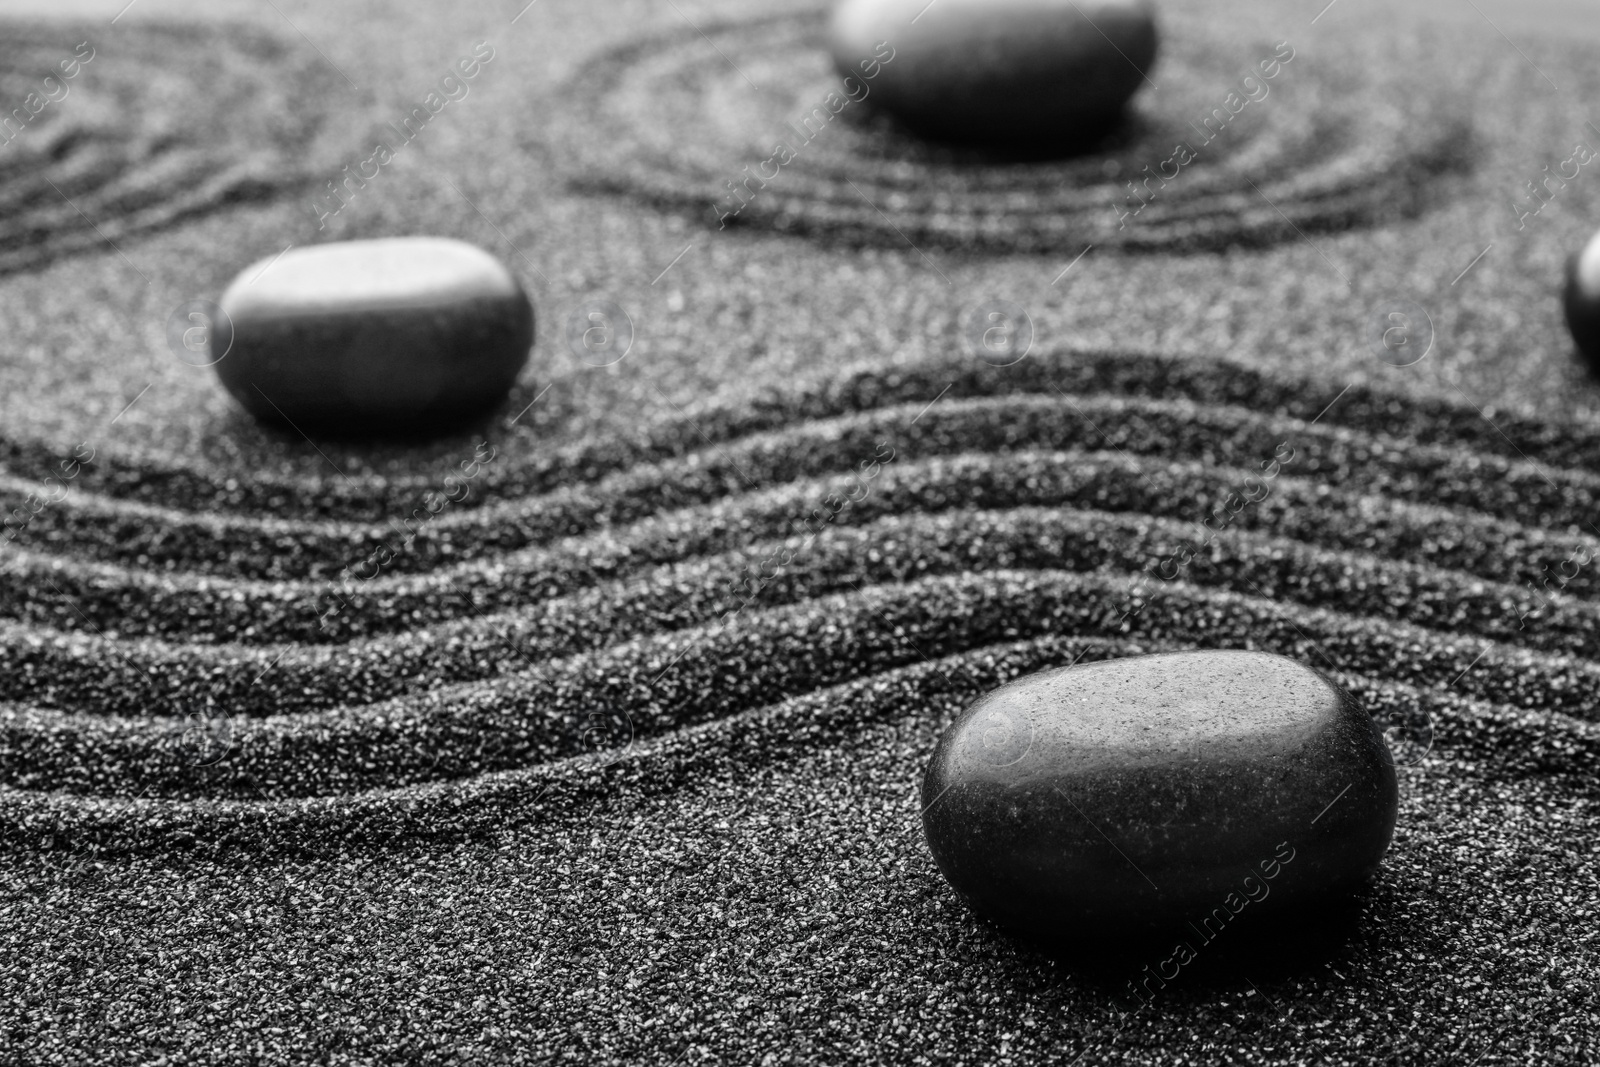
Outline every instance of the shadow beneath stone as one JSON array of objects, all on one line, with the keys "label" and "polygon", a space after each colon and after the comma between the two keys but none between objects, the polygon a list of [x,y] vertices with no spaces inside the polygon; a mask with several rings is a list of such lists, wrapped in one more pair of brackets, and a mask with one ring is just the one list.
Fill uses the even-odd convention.
[{"label": "shadow beneath stone", "polygon": [[986,167],[1033,163],[1056,162],[1124,152],[1143,141],[1149,140],[1158,128],[1140,110],[1128,109],[1095,125],[1076,130],[1070,135],[1043,136],[1023,142],[952,138],[914,128],[865,101],[860,108],[847,110],[840,116],[858,132],[886,148],[886,155],[914,159],[922,163],[956,167]]},{"label": "shadow beneath stone", "polygon": [[[549,382],[522,384],[513,387],[506,399],[490,411],[463,415],[452,413],[424,413],[404,427],[369,423],[354,417],[335,423],[296,422],[274,417],[257,417],[233,403],[215,431],[232,439],[236,446],[249,447],[250,443],[267,444],[276,451],[283,446],[305,448],[308,443],[331,443],[356,452],[373,452],[375,459],[396,452],[413,459],[456,451],[464,444],[469,452],[473,442],[501,435],[512,423],[529,424],[546,413],[530,410]],[[541,407],[554,407],[549,397],[542,398]]]},{"label": "shadow beneath stone", "polygon": [[[488,481],[501,480],[528,463],[543,463],[539,451],[528,448],[528,441],[577,432],[572,428],[595,407],[594,399],[572,388],[553,388],[550,377],[514,386],[505,401],[489,413],[459,423],[430,422],[411,435],[366,431],[358,427],[332,428],[293,426],[281,420],[260,420],[237,404],[200,414],[191,427],[184,462],[156,462],[142,476],[139,497],[169,503],[183,499],[198,507],[191,494],[213,492],[204,478],[196,481],[189,466],[197,459],[224,469],[254,471],[257,478],[229,491],[230,507],[266,507],[278,491],[269,486],[298,484],[308,492],[329,478],[347,498],[337,506],[343,518],[382,517],[383,501],[396,491],[410,501],[418,484],[434,482],[436,486],[478,455],[480,443],[486,442],[497,450]],[[391,483],[363,481],[375,475]]]},{"label": "shadow beneath stone", "polygon": [[506,413],[502,410],[469,418],[427,416],[404,428],[370,423],[353,418],[339,423],[297,423],[275,418],[259,418],[238,409],[231,411],[222,430],[242,444],[254,438],[279,450],[286,446],[292,449],[303,449],[321,443],[335,444],[350,451],[380,459],[397,452],[413,459],[441,452],[447,453],[465,441],[469,450],[471,441],[484,438]]},{"label": "shadow beneath stone", "polygon": [[1128,1010],[1172,994],[1205,995],[1218,992],[1238,993],[1242,989],[1290,979],[1342,958],[1357,935],[1362,908],[1358,897],[1344,896],[1292,910],[1242,912],[1223,929],[1199,929],[1185,922],[1151,931],[1139,937],[1082,940],[1033,946],[1074,978],[1097,988]]}]

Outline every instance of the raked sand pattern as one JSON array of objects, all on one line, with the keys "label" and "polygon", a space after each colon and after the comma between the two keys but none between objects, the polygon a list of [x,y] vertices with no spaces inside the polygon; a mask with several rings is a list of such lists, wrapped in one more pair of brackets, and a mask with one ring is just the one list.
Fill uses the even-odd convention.
[{"label": "raked sand pattern", "polygon": [[1221,362],[1173,361],[1131,353],[1051,353],[1005,369],[959,362],[891,373],[868,370],[693,414],[700,436],[679,424],[529,463],[498,455],[473,472],[484,492],[409,530],[358,518],[401,486],[351,484],[333,498],[277,487],[280,517],[268,518],[216,487],[190,481],[160,504],[124,498],[116,471],[85,467],[78,488],[10,544],[3,568],[4,821],[25,836],[140,851],[182,840],[197,848],[335,850],[353,842],[482,832],[529,817],[528,796],[560,792],[671,749],[721,744],[730,731],[818,741],[912,709],[935,720],[1007,677],[1053,664],[1164,648],[1257,647],[1315,662],[1361,695],[1411,759],[1444,750],[1491,761],[1516,774],[1575,773],[1595,758],[1600,615],[1594,566],[1600,435],[1557,425],[1515,425],[1517,440],[1540,442],[1537,465],[1476,425],[1477,413],[1352,388],[1339,396]]},{"label": "raked sand pattern", "polygon": [[[391,17],[323,5],[261,5],[260,29],[177,25],[141,2],[13,145],[0,238],[7,333],[0,487],[9,514],[83,442],[87,459],[0,553],[0,1062],[1023,1063],[1579,1063],[1600,1056],[1596,759],[1600,428],[1556,417],[1594,406],[1565,349],[1554,288],[1563,256],[1597,208],[1591,168],[1540,196],[1528,186],[1587,139],[1595,68],[1583,44],[1474,25],[1417,35],[1339,5],[1261,6],[1166,0],[1164,50],[1125,138],[1075,161],[977,159],[914,145],[851,102],[719,231],[727,188],[827,97],[817,12],[718,22],[708,6],[397,4]],[[1009,939],[973,917],[937,872],[921,835],[917,789],[941,728],[993,685],[1056,663],[1211,647],[1261,647],[1327,670],[1380,718],[1403,766],[1396,840],[1373,884],[1319,930],[1224,935],[1142,1008],[1127,984],[1172,954],[1131,948],[1105,972]],[[482,440],[347,453],[256,430],[199,367],[173,366],[159,330],[172,306],[290,243],[395,233],[445,233],[493,248],[531,287],[544,331],[510,407]],[[320,231],[315,198],[482,38],[497,49],[485,74]],[[1414,368],[1377,367],[1357,336],[1373,303],[1406,296],[1435,314],[1435,353]],[[972,359],[953,319],[991,296],[1026,304],[1039,330],[1032,354],[1008,368]],[[635,314],[639,346],[607,369],[567,359],[561,329],[572,308],[601,294]],[[0,47],[0,85],[17,105],[87,34],[21,26]],[[1281,41],[1295,54],[1207,145],[1193,131]],[[1126,180],[1173,157],[1174,133],[1198,151],[1133,219]],[[316,150],[285,152],[275,130],[284,113],[319,129]]]},{"label": "raked sand pattern", "polygon": [[1447,192],[1440,179],[1469,169],[1473,156],[1470,114],[1433,71],[1418,71],[1403,60],[1404,46],[1391,39],[1378,45],[1385,55],[1299,63],[1293,42],[1262,41],[1253,47],[1210,39],[1199,25],[1166,35],[1150,84],[1132,103],[1129,122],[1097,143],[1031,160],[980,149],[925,143],[872,110],[870,76],[846,85],[833,70],[824,44],[821,12],[656,36],[602,55],[571,82],[570,96],[585,112],[563,149],[573,155],[576,188],[618,193],[691,215],[716,229],[739,224],[828,237],[849,244],[913,245],[995,252],[1074,253],[1090,244],[1139,251],[1179,252],[1277,243],[1304,234],[1370,226],[1415,215]]},{"label": "raked sand pattern", "polygon": [[35,268],[67,254],[91,250],[231,205],[271,199],[310,182],[328,160],[324,112],[338,78],[300,48],[247,25],[168,24],[120,29],[108,48],[103,24],[8,24],[0,49],[0,100],[7,112],[0,145],[0,273]]}]

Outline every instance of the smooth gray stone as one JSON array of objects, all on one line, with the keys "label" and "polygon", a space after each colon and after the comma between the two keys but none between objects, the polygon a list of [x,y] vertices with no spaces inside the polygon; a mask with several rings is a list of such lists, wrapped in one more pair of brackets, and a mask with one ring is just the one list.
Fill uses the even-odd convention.
[{"label": "smooth gray stone", "polygon": [[1015,932],[1051,941],[1093,941],[1168,928],[1185,920],[1207,930],[1248,909],[1260,912],[1327,899],[1361,884],[1375,871],[1391,840],[1399,803],[1395,767],[1384,740],[1360,704],[1318,672],[1281,656],[1247,651],[1198,651],[1144,656],[1046,671],[1017,680],[980,698],[950,726],[936,748],[922,786],[925,838],[942,873],[976,911]]},{"label": "smooth gray stone", "polygon": [[301,248],[250,265],[234,280],[219,302],[232,324],[232,345],[214,367],[225,388],[250,412],[264,421],[292,424],[303,432],[421,437],[449,431],[488,413],[504,400],[525,363],[533,340],[534,318],[531,303],[518,282],[498,260],[473,245],[446,238],[406,237],[332,243]]},{"label": "smooth gray stone", "polygon": [[1566,321],[1579,351],[1595,374],[1600,374],[1600,233],[1596,233],[1581,252],[1572,256],[1567,263],[1563,302]]},{"label": "smooth gray stone", "polygon": [[875,103],[924,136],[948,140],[1043,145],[1093,139],[1112,124],[1148,75],[1157,53],[1157,31],[1152,0],[937,0],[930,6],[926,0],[842,0],[833,13],[828,42],[837,71],[863,87],[846,89]]}]

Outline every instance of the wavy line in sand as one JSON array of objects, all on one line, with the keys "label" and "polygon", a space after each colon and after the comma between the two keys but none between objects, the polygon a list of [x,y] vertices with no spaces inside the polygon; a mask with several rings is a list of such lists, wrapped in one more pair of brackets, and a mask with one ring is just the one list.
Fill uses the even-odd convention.
[{"label": "wavy line in sand", "polygon": [[[447,825],[480,825],[482,798],[520,795],[508,782],[602,775],[580,755],[597,706],[626,718],[633,743],[659,753],[721,729],[752,731],[843,686],[854,706],[880,690],[886,702],[862,721],[900,713],[895,680],[916,676],[925,715],[950,713],[923,670],[935,659],[950,694],[982,692],[998,649],[1090,647],[1095,656],[1159,647],[1264,646],[1376,682],[1375,702],[1410,720],[1453,688],[1476,709],[1440,745],[1458,754],[1493,720],[1544,713],[1543,766],[1561,770],[1591,743],[1595,676],[1592,578],[1585,576],[1529,629],[1518,625],[1516,596],[1537,558],[1594,541],[1570,530],[1593,500],[1595,478],[1554,459],[1584,457],[1594,438],[1588,428],[1540,425],[1545,465],[1507,459],[1459,413],[1356,389],[1313,426],[1302,414],[1327,392],[1304,383],[1252,390],[1261,377],[1225,364],[1071,356],[1041,359],[1002,386],[957,366],[924,368],[924,379],[951,372],[965,387],[918,418],[903,395],[913,377],[855,375],[847,392],[802,382],[785,405],[768,394],[701,415],[714,447],[674,456],[659,426],[613,454],[635,460],[581,467],[587,480],[526,499],[497,502],[453,519],[453,531],[487,531],[507,515],[530,516],[527,531],[487,558],[373,582],[377,637],[347,631],[338,644],[211,645],[99,635],[42,626],[37,612],[4,629],[0,643],[18,654],[1,677],[5,812],[23,837],[104,822],[108,811],[140,814],[101,826],[122,847],[148,840],[146,823],[209,825],[217,835],[308,819],[333,841],[421,833],[448,808]],[[320,583],[223,580],[203,572],[151,577],[126,564],[81,560],[70,539],[7,565],[7,579],[48,572],[78,590],[99,589],[108,621],[119,609],[130,630],[158,609],[213,625],[227,603],[241,603],[270,636],[265,605],[304,606]],[[830,476],[886,432],[906,447],[844,521],[805,550],[728,628],[713,621],[736,605],[728,586],[793,528],[794,508],[839,486]],[[1215,552],[1120,623],[1148,564],[1183,541],[1189,520],[1285,437],[1298,442],[1271,495],[1216,540]],[[195,767],[183,748],[186,708],[226,708],[235,747],[215,766]],[[332,551],[324,520],[310,520],[312,556]],[[93,494],[77,511],[116,512],[116,499]],[[1424,428],[1426,443],[1393,431]],[[548,580],[555,595],[527,601]]]}]

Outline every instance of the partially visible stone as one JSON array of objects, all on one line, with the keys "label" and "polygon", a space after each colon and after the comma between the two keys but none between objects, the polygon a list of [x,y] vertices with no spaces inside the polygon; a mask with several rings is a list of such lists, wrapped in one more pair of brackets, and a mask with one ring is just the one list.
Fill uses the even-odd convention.
[{"label": "partially visible stone", "polygon": [[862,93],[923,136],[950,140],[1042,145],[1091,139],[1112,125],[1144,80],[1157,54],[1157,29],[1151,0],[934,0],[843,0],[834,11],[829,36],[832,58],[852,97]]},{"label": "partially visible stone", "polygon": [[237,277],[219,301],[232,324],[232,346],[214,366],[222,383],[247,410],[264,421],[292,424],[303,432],[426,436],[454,429],[493,410],[508,394],[526,360],[534,336],[532,305],[518,282],[499,261],[473,245],[445,238],[407,237],[332,243],[301,248],[252,264]]},{"label": "partially visible stone", "polygon": [[1568,262],[1563,302],[1567,324],[1579,351],[1594,372],[1600,375],[1600,233],[1596,233],[1581,252],[1571,257]]},{"label": "partially visible stone", "polygon": [[978,700],[942,735],[921,787],[926,839],[942,873],[976,911],[1019,934],[1054,941],[1088,941],[1156,931],[1186,920],[1204,931],[1249,908],[1261,911],[1326,900],[1361,884],[1375,871],[1391,840],[1399,800],[1394,765],[1376,726],[1353,698],[1316,671],[1283,657],[1257,652],[1201,651],[1146,656],[1040,672],[1001,687]]}]

